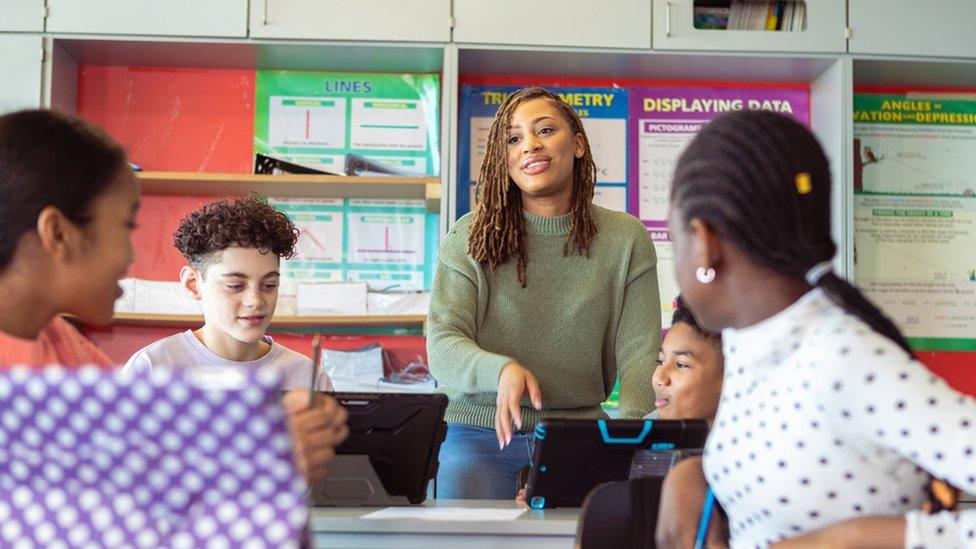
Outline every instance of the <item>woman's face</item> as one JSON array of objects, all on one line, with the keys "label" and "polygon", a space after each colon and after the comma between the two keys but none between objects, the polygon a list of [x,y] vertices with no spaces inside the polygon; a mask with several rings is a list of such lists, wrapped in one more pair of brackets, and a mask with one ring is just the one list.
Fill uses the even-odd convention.
[{"label": "woman's face", "polygon": [[693,328],[687,324],[679,322],[673,325],[664,338],[653,377],[653,386],[655,394],[655,405],[661,419],[680,419],[701,418],[711,423],[715,416],[720,398],[724,368],[722,351],[715,342],[702,336]]},{"label": "woman's face", "polygon": [[570,124],[548,98],[538,98],[525,101],[513,111],[506,135],[507,162],[509,175],[523,193],[533,197],[545,197],[571,194],[573,185],[573,171],[575,159],[582,157],[585,151],[582,133],[574,133]]}]

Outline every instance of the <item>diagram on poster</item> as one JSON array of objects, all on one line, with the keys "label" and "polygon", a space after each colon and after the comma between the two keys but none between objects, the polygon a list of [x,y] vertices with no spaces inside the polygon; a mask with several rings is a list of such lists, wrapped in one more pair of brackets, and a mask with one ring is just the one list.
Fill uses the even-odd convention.
[{"label": "diagram on poster", "polygon": [[856,260],[854,276],[858,287],[891,317],[916,348],[935,350],[976,350],[976,256],[973,252],[973,244],[976,240],[976,197],[923,197],[915,195],[878,195],[856,194],[854,215]]},{"label": "diagram on poster", "polygon": [[350,263],[408,264],[423,264],[425,251],[423,214],[351,214],[349,221],[349,245]]},{"label": "diagram on poster", "polygon": [[943,99],[921,95],[855,94],[854,154],[854,187],[855,191],[930,195],[976,195],[976,99]]},{"label": "diagram on poster", "polygon": [[670,184],[678,156],[707,121],[686,121],[678,123],[662,120],[646,119],[641,121],[638,141],[640,170],[638,180],[638,194],[639,200],[638,217],[643,220],[666,220],[668,215]]},{"label": "diagram on poster", "polygon": [[422,151],[426,149],[427,132],[423,103],[415,100],[380,100],[356,98],[352,100],[352,148],[357,149],[388,150],[415,150]]},{"label": "diagram on poster", "polygon": [[270,100],[269,135],[269,142],[272,147],[300,147],[334,149],[345,148],[345,140],[346,102],[345,98],[327,98],[272,96]]}]

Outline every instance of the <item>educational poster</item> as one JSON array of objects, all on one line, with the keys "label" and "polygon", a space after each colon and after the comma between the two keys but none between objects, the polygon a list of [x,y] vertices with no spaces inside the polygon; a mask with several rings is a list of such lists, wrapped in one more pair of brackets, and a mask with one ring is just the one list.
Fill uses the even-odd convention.
[{"label": "educational poster", "polygon": [[[628,200],[627,173],[627,103],[625,90],[612,87],[548,87],[575,109],[582,119],[597,169],[597,183],[593,203],[615,210],[626,211]],[[508,95],[522,87],[516,86],[487,86],[461,85],[460,122],[458,152],[458,184],[457,217],[470,211],[475,186],[486,149],[489,130],[495,114]]]},{"label": "educational poster", "polygon": [[371,175],[386,173],[409,175],[438,175],[440,163],[439,126],[439,76],[435,74],[396,74],[334,73],[291,71],[256,71],[254,151],[334,174]]},{"label": "educational poster", "polygon": [[628,211],[642,220],[650,233],[658,256],[658,271],[662,310],[662,326],[669,327],[673,308],[673,302],[678,293],[673,271],[673,251],[667,225],[671,181],[676,161],[685,147],[707,122],[725,112],[747,109],[769,110],[790,115],[805,124],[809,124],[809,90],[800,88],[738,87],[689,87],[656,86],[629,89],[629,178],[633,185],[629,198]]},{"label": "educational poster", "polygon": [[859,288],[894,320],[916,350],[941,351],[976,351],[976,192],[976,99],[944,98],[937,96],[854,94],[854,190],[855,281]]},{"label": "educational poster", "polygon": [[365,200],[353,199],[271,198],[268,202],[289,216],[300,230],[296,257],[282,262],[279,314],[292,314],[299,282],[367,282],[370,291],[404,292],[429,291],[432,284],[438,234],[438,214],[425,211],[425,200]]}]

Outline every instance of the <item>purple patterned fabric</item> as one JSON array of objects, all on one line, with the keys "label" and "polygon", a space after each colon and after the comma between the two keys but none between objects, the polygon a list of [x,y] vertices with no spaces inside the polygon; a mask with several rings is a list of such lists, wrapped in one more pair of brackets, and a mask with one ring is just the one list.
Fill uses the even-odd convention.
[{"label": "purple patterned fabric", "polygon": [[68,371],[57,367],[34,371],[20,368],[0,373],[0,547],[121,547],[226,548],[297,547],[301,541],[308,515],[304,482],[294,465],[292,444],[277,396],[278,377],[269,372],[242,378],[238,389],[208,390],[199,381],[177,372],[154,372],[147,376],[129,376],[92,368]]}]

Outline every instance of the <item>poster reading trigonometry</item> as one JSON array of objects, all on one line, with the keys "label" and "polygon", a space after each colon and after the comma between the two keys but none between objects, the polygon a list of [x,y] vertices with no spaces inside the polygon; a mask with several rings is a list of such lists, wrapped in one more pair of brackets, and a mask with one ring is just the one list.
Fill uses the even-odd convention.
[{"label": "poster reading trigonometry", "polygon": [[345,281],[368,282],[370,291],[407,292],[429,290],[432,282],[438,235],[438,214],[426,212],[424,200],[379,200],[283,198],[268,200],[271,204],[288,215],[300,230],[296,256],[282,263],[281,314],[293,314],[288,307],[293,306],[299,282],[341,282]]},{"label": "poster reading trigonometry", "polygon": [[[582,119],[597,169],[597,185],[593,203],[615,210],[627,211],[627,134],[626,125],[627,109],[626,92],[620,88],[606,87],[551,87],[550,89],[575,109]],[[484,86],[462,85],[459,111],[458,182],[457,213],[459,217],[470,210],[471,199],[486,149],[489,130],[497,110],[509,95],[521,88],[512,86]]]},{"label": "poster reading trigonometry", "polygon": [[629,89],[629,179],[632,185],[628,211],[642,220],[650,232],[658,255],[658,272],[662,311],[662,325],[668,328],[673,310],[672,303],[678,291],[673,272],[673,252],[667,226],[671,180],[677,158],[691,140],[707,122],[725,112],[748,109],[780,112],[794,117],[805,124],[809,124],[809,90],[800,88],[738,87],[733,88],[656,86]]},{"label": "poster reading trigonometry", "polygon": [[254,151],[331,173],[357,175],[390,169],[398,173],[418,175],[437,175],[439,171],[439,77],[435,74],[374,74],[285,71],[256,71]]},{"label": "poster reading trigonometry", "polygon": [[855,281],[859,288],[891,317],[917,350],[976,350],[976,170],[976,99],[952,98],[920,94],[854,94]]}]

